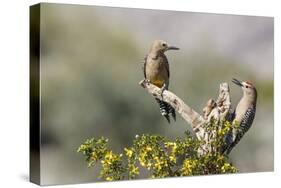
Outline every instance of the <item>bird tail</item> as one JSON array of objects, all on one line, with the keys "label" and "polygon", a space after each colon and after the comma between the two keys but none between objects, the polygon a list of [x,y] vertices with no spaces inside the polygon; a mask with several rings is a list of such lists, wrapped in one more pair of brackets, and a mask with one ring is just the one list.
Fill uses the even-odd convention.
[{"label": "bird tail", "polygon": [[161,115],[165,117],[168,122],[170,123],[170,118],[169,114],[171,114],[175,122],[176,120],[176,115],[175,110],[172,106],[165,102],[161,100],[156,98],[157,103],[159,104],[160,110]]},{"label": "bird tail", "polygon": [[243,136],[243,134],[237,134],[235,129],[231,129],[229,133],[225,136],[225,147],[224,145],[222,153],[224,153],[228,155],[229,155],[229,154],[235,146],[236,146]]},{"label": "bird tail", "polygon": [[227,155],[231,152],[233,148],[237,145],[243,136],[243,134],[237,134],[234,141],[232,142],[225,152],[226,152]]},{"label": "bird tail", "polygon": [[233,142],[233,139],[232,130],[230,131],[225,135],[223,140],[224,142],[221,149],[221,153],[224,154],[224,153],[229,154],[229,153],[231,150],[230,148]]}]

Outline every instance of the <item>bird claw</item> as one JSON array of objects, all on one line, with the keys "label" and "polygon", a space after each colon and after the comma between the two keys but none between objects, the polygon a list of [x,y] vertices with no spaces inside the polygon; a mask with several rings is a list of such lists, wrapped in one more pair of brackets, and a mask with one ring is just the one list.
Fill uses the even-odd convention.
[{"label": "bird claw", "polygon": [[152,82],[148,79],[143,80],[148,84],[150,84]]}]

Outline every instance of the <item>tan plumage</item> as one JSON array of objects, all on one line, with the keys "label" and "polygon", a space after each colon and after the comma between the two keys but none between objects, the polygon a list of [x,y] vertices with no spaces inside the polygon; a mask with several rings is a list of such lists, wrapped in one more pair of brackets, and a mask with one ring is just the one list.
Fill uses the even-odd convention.
[{"label": "tan plumage", "polygon": [[[169,83],[169,78],[170,76],[168,59],[164,53],[168,50],[178,50],[178,48],[177,47],[169,46],[165,41],[161,40],[155,40],[152,45],[148,54],[145,58],[144,69],[144,76],[148,81],[157,86],[164,89],[168,89]],[[175,111],[170,105],[160,100],[156,99],[160,106],[161,114],[170,122],[169,116],[170,112],[174,118],[175,119],[176,118]]]},{"label": "tan plumage", "polygon": [[226,138],[228,146],[224,149],[226,149],[226,153],[229,154],[233,148],[237,145],[242,138],[251,127],[255,117],[256,109],[257,95],[257,91],[255,87],[251,82],[247,81],[243,81],[243,82],[233,78],[233,82],[241,88],[243,92],[243,95],[237,106],[233,115],[233,123],[237,125],[239,127],[234,127],[232,131],[232,134],[229,135],[229,138]]}]

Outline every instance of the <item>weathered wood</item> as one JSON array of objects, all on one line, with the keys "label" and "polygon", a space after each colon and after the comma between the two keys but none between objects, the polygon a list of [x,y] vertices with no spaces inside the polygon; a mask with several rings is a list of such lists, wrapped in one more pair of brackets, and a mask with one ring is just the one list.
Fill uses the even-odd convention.
[{"label": "weathered wood", "polygon": [[210,152],[214,152],[214,148],[210,147],[210,142],[215,139],[216,131],[210,131],[206,128],[213,120],[216,124],[220,125],[220,121],[227,119],[229,114],[231,111],[231,104],[229,91],[229,87],[227,83],[220,83],[219,94],[217,100],[215,101],[212,99],[208,100],[206,106],[203,110],[203,117],[197,112],[189,106],[180,98],[170,91],[166,90],[161,94],[162,89],[150,83],[145,80],[141,80],[139,84],[150,94],[154,97],[162,100],[170,104],[182,117],[186,122],[190,124],[192,129],[196,135],[199,140],[205,140],[204,144],[200,148],[198,152],[200,155]]},{"label": "weathered wood", "polygon": [[192,126],[193,131],[197,132],[196,129],[205,122],[204,118],[198,113],[186,104],[185,104],[183,100],[170,91],[166,90],[165,89],[162,95],[161,94],[161,88],[158,87],[152,84],[147,82],[144,80],[142,80],[139,84],[144,88],[154,97],[162,100],[170,104],[183,118],[186,121]]},{"label": "weathered wood", "polygon": [[230,93],[229,87],[227,83],[221,83],[220,86],[219,95],[216,103],[217,103],[218,108],[220,113],[220,119],[225,119],[230,112],[231,110],[231,103],[230,96],[229,91]]}]

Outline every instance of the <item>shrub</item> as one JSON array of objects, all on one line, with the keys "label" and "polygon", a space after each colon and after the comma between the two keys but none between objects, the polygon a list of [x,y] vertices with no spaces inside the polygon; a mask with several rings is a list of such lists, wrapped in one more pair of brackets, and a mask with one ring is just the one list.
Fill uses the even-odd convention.
[{"label": "shrub", "polygon": [[225,135],[229,132],[230,126],[230,122],[224,122],[221,130],[217,130],[218,126],[213,123],[207,124],[206,127],[211,131],[216,130],[216,139],[212,140],[209,144],[216,149],[203,155],[198,152],[204,141],[200,141],[196,138],[192,136],[190,132],[186,131],[184,137],[171,140],[159,135],[153,135],[145,134],[138,136],[134,139],[131,147],[124,148],[124,151],[120,154],[115,153],[107,147],[108,139],[102,137],[98,139],[93,138],[87,140],[79,147],[77,151],[85,156],[87,162],[89,167],[95,166],[97,163],[101,163],[101,169],[99,178],[109,181],[128,179],[135,179],[139,177],[141,168],[147,171],[149,178],[178,177],[183,176],[202,175],[215,174],[234,173],[238,171],[228,160],[227,156],[219,152],[224,142]]}]

